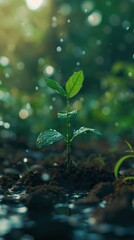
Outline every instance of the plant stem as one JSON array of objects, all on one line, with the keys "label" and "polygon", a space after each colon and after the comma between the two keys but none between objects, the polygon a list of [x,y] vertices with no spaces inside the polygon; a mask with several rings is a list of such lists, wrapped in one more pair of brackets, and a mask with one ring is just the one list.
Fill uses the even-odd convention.
[{"label": "plant stem", "polygon": [[71,137],[70,130],[70,119],[69,115],[70,107],[69,99],[67,97],[67,109],[66,107],[67,114],[66,129],[66,142],[67,156],[67,170],[68,172],[70,168],[71,170],[71,164],[72,166],[70,158],[71,148],[70,144],[71,146],[71,140],[70,142]]}]

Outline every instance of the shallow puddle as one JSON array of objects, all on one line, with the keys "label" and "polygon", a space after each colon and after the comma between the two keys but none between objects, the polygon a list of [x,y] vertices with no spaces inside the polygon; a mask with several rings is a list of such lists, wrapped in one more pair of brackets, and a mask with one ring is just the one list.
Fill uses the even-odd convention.
[{"label": "shallow puddle", "polygon": [[[75,193],[75,192],[70,194],[66,194],[66,201],[63,203],[58,203],[54,205],[53,210],[51,216],[45,216],[44,220],[38,221],[43,222],[45,230],[45,223],[48,228],[48,221],[51,227],[51,231],[53,231],[53,223],[63,223],[68,224],[71,228],[71,238],[69,239],[76,240],[104,240],[109,238],[110,240],[121,239],[127,239],[131,240],[134,236],[134,229],[130,228],[126,228],[118,226],[114,226],[106,224],[97,225],[94,218],[92,216],[94,209],[98,206],[105,209],[106,202],[104,201],[97,204],[83,205],[75,204],[76,200],[80,198],[85,198],[88,193],[86,192]],[[9,190],[8,194],[5,196],[1,194],[0,197],[0,240],[16,239],[25,240],[31,240],[38,239],[36,236],[35,238],[30,234],[28,229],[34,229],[35,225],[37,227],[38,220],[34,219],[30,219],[28,215],[28,209],[21,199],[26,197],[26,193],[25,190],[20,191],[15,193],[11,190]],[[25,234],[25,229],[27,230]]]}]

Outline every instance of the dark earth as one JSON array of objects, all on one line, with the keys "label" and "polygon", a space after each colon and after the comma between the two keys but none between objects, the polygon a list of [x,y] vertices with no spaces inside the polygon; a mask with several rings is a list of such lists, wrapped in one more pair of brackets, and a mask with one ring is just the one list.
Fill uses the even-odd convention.
[{"label": "dark earth", "polygon": [[132,180],[127,182],[123,181],[125,175],[133,175],[133,160],[126,161],[121,168],[118,179],[116,180],[113,173],[114,166],[118,159],[126,154],[126,147],[123,142],[119,143],[116,148],[109,147],[105,142],[89,142],[75,142],[72,148],[72,159],[73,165],[71,169],[67,172],[66,163],[66,156],[65,147],[62,143],[51,146],[44,150],[38,151],[34,146],[28,146],[23,143],[11,142],[13,143],[6,142],[0,145],[0,240],[49,240],[54,239],[63,240],[99,240],[108,239],[114,240],[119,239],[126,240],[130,240],[134,239],[134,183]]}]

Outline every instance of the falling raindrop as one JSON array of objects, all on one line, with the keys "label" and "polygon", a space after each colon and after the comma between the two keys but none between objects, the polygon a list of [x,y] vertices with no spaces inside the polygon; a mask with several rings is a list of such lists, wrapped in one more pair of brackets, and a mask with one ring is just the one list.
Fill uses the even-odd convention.
[{"label": "falling raindrop", "polygon": [[52,109],[53,111],[53,106],[51,104],[49,107],[50,112]]},{"label": "falling raindrop", "polygon": [[82,51],[82,55],[85,55],[87,53],[84,51]]},{"label": "falling raindrop", "polygon": [[79,66],[80,66],[80,62],[77,62],[76,65]]},{"label": "falling raindrop", "polygon": [[133,75],[132,72],[129,72],[128,75],[130,77],[134,76]]},{"label": "falling raindrop", "polygon": [[61,43],[65,41],[64,40],[62,37],[60,40]]},{"label": "falling raindrop", "polygon": [[47,173],[43,173],[41,177],[42,177],[42,180],[48,182],[50,179],[50,175]]},{"label": "falling raindrop", "polygon": [[62,49],[59,45],[56,49],[57,52],[61,52],[62,50]]},{"label": "falling raindrop", "polygon": [[38,85],[37,87],[36,85],[35,90],[38,91],[39,89]]},{"label": "falling raindrop", "polygon": [[27,158],[23,158],[23,162],[26,163],[28,162],[28,159]]},{"label": "falling raindrop", "polygon": [[53,67],[49,65],[49,66],[46,67],[45,71],[48,75],[52,75],[54,72],[54,68]]},{"label": "falling raindrop", "polygon": [[67,23],[70,23],[72,21],[69,19],[67,19]]}]

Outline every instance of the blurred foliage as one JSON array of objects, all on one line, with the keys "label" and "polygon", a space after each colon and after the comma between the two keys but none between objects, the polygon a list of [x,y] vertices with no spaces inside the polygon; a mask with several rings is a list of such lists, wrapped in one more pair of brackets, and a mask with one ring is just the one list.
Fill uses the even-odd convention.
[{"label": "blurred foliage", "polygon": [[134,111],[133,113],[134,91],[134,38],[133,31],[134,23],[133,12],[134,0],[111,1],[113,0],[102,1],[80,0],[76,1],[58,0],[19,0],[0,0],[0,15],[2,20],[0,23],[1,32],[0,33],[0,136],[5,139],[23,139],[29,141],[33,141],[40,131],[50,128],[61,127],[59,121],[55,119],[57,112],[64,109],[64,102],[51,91],[47,88],[45,80],[47,78],[55,79],[64,85],[69,76],[75,71],[83,69],[85,77],[85,84],[78,98],[74,99],[71,107],[80,110],[74,127],[87,126],[99,129],[109,141],[116,141],[121,137],[128,138],[132,138],[134,132],[133,127]]}]

